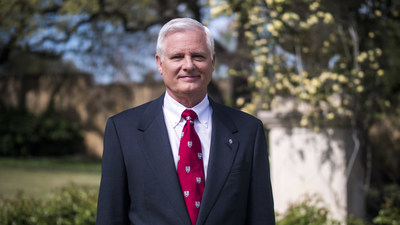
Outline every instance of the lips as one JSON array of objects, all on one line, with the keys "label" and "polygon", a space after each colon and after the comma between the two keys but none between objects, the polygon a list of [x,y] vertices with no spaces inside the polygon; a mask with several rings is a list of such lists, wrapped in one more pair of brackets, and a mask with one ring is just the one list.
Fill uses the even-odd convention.
[{"label": "lips", "polygon": [[177,77],[180,79],[182,79],[190,81],[191,80],[196,80],[200,78],[200,75],[181,75]]}]

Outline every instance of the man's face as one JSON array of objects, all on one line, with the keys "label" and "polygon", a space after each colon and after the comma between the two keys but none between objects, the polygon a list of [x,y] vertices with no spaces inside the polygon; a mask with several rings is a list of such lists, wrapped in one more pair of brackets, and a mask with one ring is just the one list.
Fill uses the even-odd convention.
[{"label": "man's face", "polygon": [[165,46],[163,58],[161,60],[160,56],[156,55],[156,59],[159,71],[162,76],[168,92],[177,101],[188,99],[196,100],[203,99],[207,91],[207,86],[211,80],[213,70],[214,70],[215,57],[211,57],[211,53],[207,47],[205,33],[198,29],[192,29],[182,32],[176,32],[168,35],[165,39]]}]

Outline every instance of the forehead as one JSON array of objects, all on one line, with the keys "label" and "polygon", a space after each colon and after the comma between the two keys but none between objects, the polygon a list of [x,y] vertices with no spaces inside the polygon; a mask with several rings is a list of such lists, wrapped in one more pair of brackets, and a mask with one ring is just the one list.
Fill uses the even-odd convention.
[{"label": "forehead", "polygon": [[197,28],[193,28],[193,29],[178,31],[172,32],[167,35],[164,40],[165,48],[165,49],[169,51],[181,49],[193,48],[198,49],[207,48],[207,41],[205,32],[202,30]]}]

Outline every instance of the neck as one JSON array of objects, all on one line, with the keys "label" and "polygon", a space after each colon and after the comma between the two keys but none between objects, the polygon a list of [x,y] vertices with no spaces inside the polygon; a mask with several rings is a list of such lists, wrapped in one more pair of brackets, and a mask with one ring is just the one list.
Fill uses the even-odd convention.
[{"label": "neck", "polygon": [[167,93],[176,101],[187,108],[192,108],[198,104],[205,98],[206,94],[207,93],[205,93],[201,95],[192,95],[194,96],[189,95],[179,96],[171,95],[171,93],[169,92]]}]

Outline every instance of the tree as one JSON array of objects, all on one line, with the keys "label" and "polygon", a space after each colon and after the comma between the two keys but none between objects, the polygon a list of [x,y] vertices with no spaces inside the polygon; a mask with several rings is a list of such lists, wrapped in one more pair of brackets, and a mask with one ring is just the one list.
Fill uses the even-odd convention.
[{"label": "tree", "polygon": [[[127,62],[132,62],[131,58],[125,57],[126,53],[136,46],[138,50],[143,44],[146,38],[154,38],[151,28],[164,23],[177,16],[190,16],[200,20],[202,3],[195,0],[186,1],[178,0],[170,0],[166,1],[156,0],[137,1],[133,0],[86,0],[82,1],[72,0],[0,0],[0,65],[5,65],[15,52],[27,52],[34,53],[39,56],[59,57],[67,53],[82,54],[84,60],[92,59],[84,62],[91,66],[108,65],[115,72],[126,76]],[[136,39],[134,34],[141,35]]]},{"label": "tree", "polygon": [[253,113],[261,109],[269,109],[276,101],[276,96],[290,96],[298,101],[307,103],[308,107],[304,113],[299,125],[319,130],[320,125],[326,123],[337,125],[338,121],[353,130],[353,138],[357,146],[348,165],[349,169],[348,178],[355,157],[364,157],[367,173],[365,191],[368,191],[371,178],[371,147],[368,133],[372,125],[385,113],[389,112],[393,106],[397,106],[400,87],[400,80],[396,74],[398,70],[400,51],[400,5],[399,1],[381,0],[357,0],[353,1],[333,0],[258,0],[236,1],[212,0],[210,4],[214,6],[215,16],[236,14],[238,26],[245,27],[245,37],[251,47],[252,65],[252,72],[248,79],[253,88],[251,101],[241,97],[236,101],[243,106],[243,110]]}]

